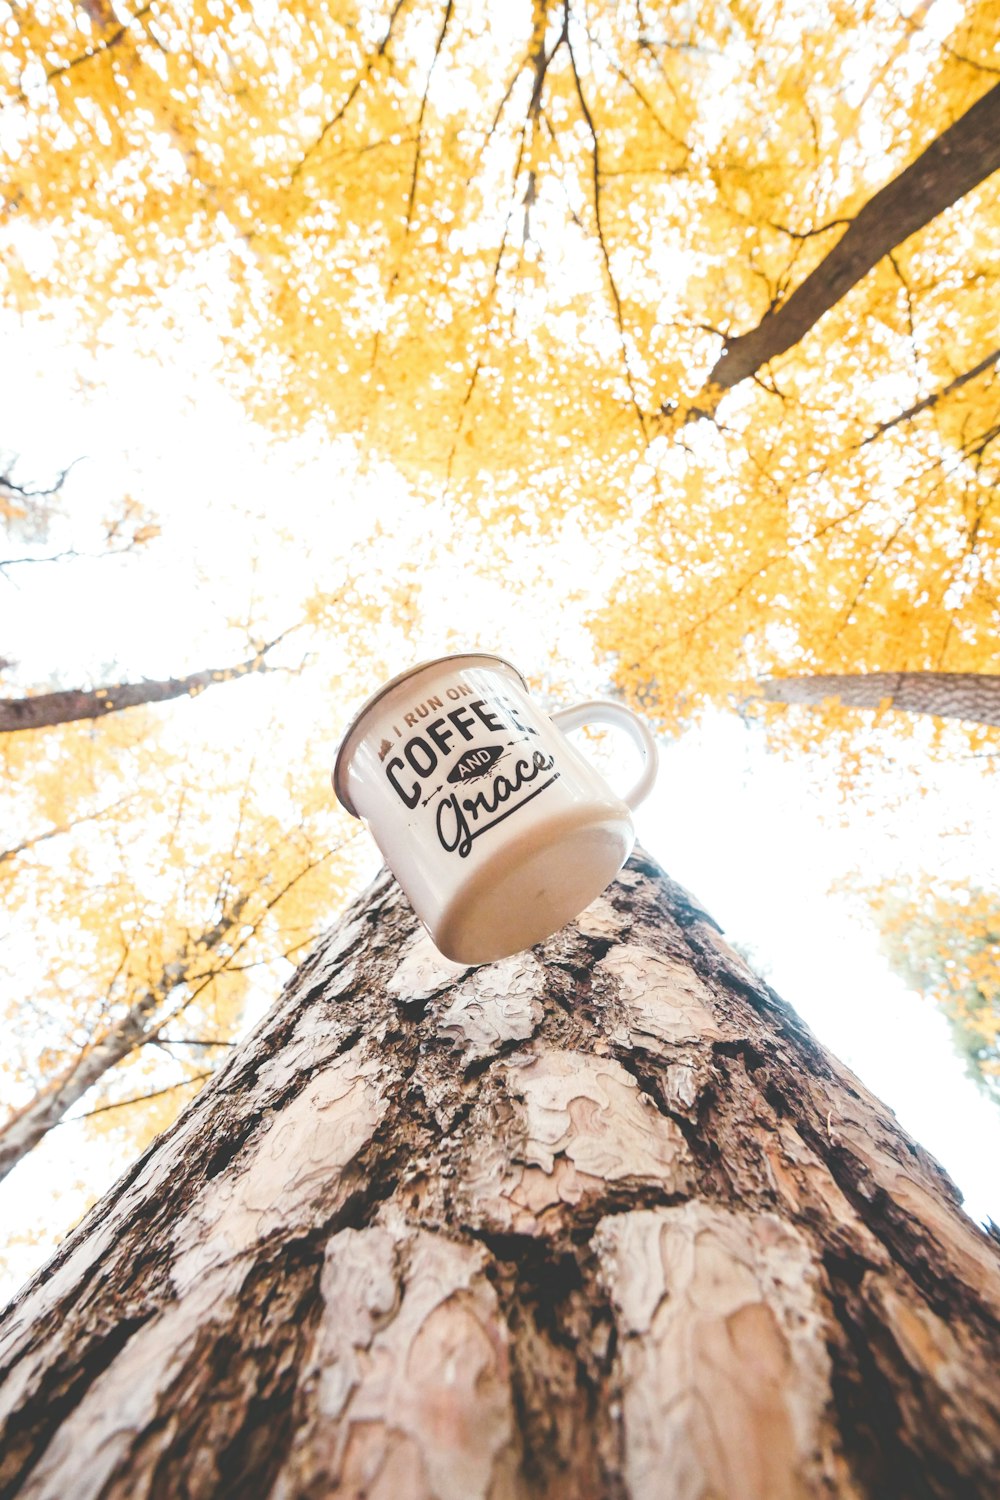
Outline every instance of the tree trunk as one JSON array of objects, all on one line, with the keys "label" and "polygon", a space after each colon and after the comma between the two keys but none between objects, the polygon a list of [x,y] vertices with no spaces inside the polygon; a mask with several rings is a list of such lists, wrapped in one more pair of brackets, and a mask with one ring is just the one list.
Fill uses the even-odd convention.
[{"label": "tree trunk", "polygon": [[577,922],[532,951],[471,971],[440,960],[389,878],[382,876],[299,970],[272,1012],[87,1219],[6,1315],[0,1340],[0,1493],[41,1499],[130,1500],[143,1496],[488,1500],[783,1500],[798,1497],[994,1496],[1000,1456],[1000,1276],[996,1246],[965,1217],[946,1175],[727,947],[698,905],[641,855]]},{"label": "tree trunk", "polygon": [[876,708],[882,705],[898,710],[1000,726],[1000,675],[929,672],[872,672],[859,674],[834,674],[794,676],[769,680],[761,683],[764,698],[769,701],[817,706],[831,698],[851,707]]},{"label": "tree trunk", "polygon": [[219,683],[233,680],[249,673],[269,670],[264,657],[278,641],[273,641],[259,650],[250,660],[229,667],[200,671],[180,679],[148,680],[99,687],[91,690],[66,690],[13,699],[0,699],[0,733],[8,733],[97,718],[135,706],[187,696],[194,696]]},{"label": "tree trunk", "polygon": [[908,166],[864,204],[836,244],[785,301],[770,307],[756,328],[727,340],[700,393],[674,408],[664,407],[668,427],[675,428],[695,417],[713,413],[724,394],[800,341],[829,309],[845,296],[882,258],[1000,168],[1000,87],[997,83],[936,139]]}]

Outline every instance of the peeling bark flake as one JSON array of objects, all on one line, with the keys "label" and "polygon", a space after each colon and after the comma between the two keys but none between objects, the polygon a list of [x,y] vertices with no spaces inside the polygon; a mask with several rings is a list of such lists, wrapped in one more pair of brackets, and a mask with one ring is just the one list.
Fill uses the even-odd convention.
[{"label": "peeling bark flake", "polygon": [[421,931],[403,955],[388,982],[387,989],[405,1007],[421,1004],[436,994],[454,984],[456,980],[469,973],[469,966],[455,963],[441,955],[426,932]]},{"label": "peeling bark flake", "polygon": [[329,1242],[321,1285],[324,1310],[302,1381],[297,1447],[273,1492],[273,1500],[290,1500],[302,1494],[334,1494],[345,1500],[514,1500],[518,1452],[508,1357],[508,1337],[495,1294],[484,1273],[485,1252],[398,1224],[343,1231]]},{"label": "peeling bark flake", "polygon": [[453,990],[450,1004],[442,1010],[437,1020],[437,1030],[462,1051],[462,1059],[465,1064],[495,1055],[505,1042],[529,1040],[542,1019],[544,1008],[539,998],[544,986],[544,971],[531,954],[518,954],[479,969]]},{"label": "peeling bark flake", "polygon": [[171,1275],[180,1295],[197,1282],[209,1267],[242,1255],[276,1231],[289,1235],[309,1226],[312,1202],[321,1202],[323,1216],[329,1216],[342,1197],[331,1185],[371,1137],[389,1105],[388,1094],[375,1086],[376,1064],[362,1061],[363,1043],[333,1062],[267,1121],[230,1172],[218,1179],[210,1179],[177,1226]]},{"label": "peeling bark flake", "polygon": [[469,1165],[465,1184],[472,1212],[489,1227],[497,1231],[536,1234],[547,1211],[605,1193],[610,1183],[656,1184],[668,1194],[683,1188],[691,1160],[680,1129],[641,1094],[635,1079],[615,1060],[582,1053],[537,1052],[510,1060],[505,1071],[508,1092],[516,1104],[509,1133],[484,1144],[482,1159]]},{"label": "peeling bark flake", "polygon": [[711,993],[688,964],[642,947],[622,944],[612,948],[596,966],[595,975],[608,975],[614,980],[624,1012],[625,1032],[616,1032],[616,1039],[628,1045],[640,1045],[664,1052],[669,1050],[661,1044],[718,1039],[723,1035],[715,1018]]},{"label": "peeling bark flake", "polygon": [[830,1474],[825,1415],[829,1399],[830,1369],[814,1269],[806,1240],[775,1216],[744,1217],[708,1204],[691,1202],[679,1207],[634,1212],[601,1221],[595,1239],[603,1275],[614,1305],[620,1336],[627,1479],[631,1500],[662,1500],[666,1475],[672,1500],[785,1500],[824,1493],[823,1477]]}]

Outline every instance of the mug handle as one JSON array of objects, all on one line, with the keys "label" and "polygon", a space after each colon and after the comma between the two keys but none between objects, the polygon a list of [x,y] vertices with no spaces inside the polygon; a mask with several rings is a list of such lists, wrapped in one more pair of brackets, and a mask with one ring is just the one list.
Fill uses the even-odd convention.
[{"label": "mug handle", "polygon": [[589,723],[602,723],[624,730],[638,747],[643,759],[643,770],[638,780],[622,798],[633,812],[648,796],[656,780],[659,756],[655,741],[645,721],[621,704],[611,700],[591,700],[568,709],[558,710],[550,715],[551,720],[565,733]]}]

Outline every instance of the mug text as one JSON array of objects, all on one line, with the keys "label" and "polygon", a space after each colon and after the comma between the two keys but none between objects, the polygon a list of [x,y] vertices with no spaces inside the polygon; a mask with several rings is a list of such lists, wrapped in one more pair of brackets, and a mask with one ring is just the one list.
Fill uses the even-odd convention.
[{"label": "mug text", "polygon": [[[499,773],[488,788],[472,797],[463,797],[455,792],[439,804],[436,817],[437,834],[442,847],[449,852],[457,852],[460,858],[466,858],[471,851],[473,840],[531,800],[558,778],[560,773],[556,772],[522,799],[496,816],[492,816],[525,785],[535,782],[540,775],[551,770],[555,763],[553,757],[536,750],[529,761],[520,758],[516,761],[511,778]],[[479,823],[481,815],[489,815],[490,821]]]}]

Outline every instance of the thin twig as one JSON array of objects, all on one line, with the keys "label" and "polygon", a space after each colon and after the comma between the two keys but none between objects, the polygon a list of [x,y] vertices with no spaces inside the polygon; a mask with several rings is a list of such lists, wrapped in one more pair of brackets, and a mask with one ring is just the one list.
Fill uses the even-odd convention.
[{"label": "thin twig", "polygon": [[143,1095],[120,1101],[112,1102],[72,1116],[68,1115],[57,1121],[52,1128],[75,1122],[117,1109],[144,1102],[212,1077],[212,1071],[206,1071]]}]

